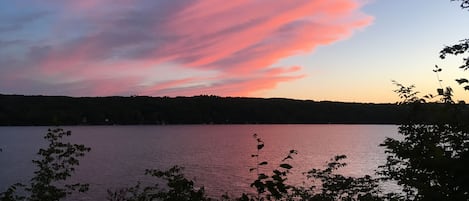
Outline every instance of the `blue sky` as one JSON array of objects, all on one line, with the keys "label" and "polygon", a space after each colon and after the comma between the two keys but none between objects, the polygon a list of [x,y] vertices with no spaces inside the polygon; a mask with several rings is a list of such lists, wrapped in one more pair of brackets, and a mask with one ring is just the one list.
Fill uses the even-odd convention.
[{"label": "blue sky", "polygon": [[284,88],[277,91],[271,91],[270,96],[279,96],[284,93],[306,99],[312,98],[318,100],[328,100],[370,102],[391,102],[399,100],[393,91],[395,87],[390,80],[395,80],[406,85],[414,84],[422,95],[435,92],[439,86],[433,70],[435,65],[439,65],[443,70],[440,74],[444,86],[452,86],[458,99],[467,99],[468,95],[453,80],[462,76],[468,77],[466,72],[457,68],[462,62],[462,57],[450,57],[444,60],[439,59],[439,51],[446,45],[450,45],[469,37],[469,27],[464,25],[469,21],[469,12],[461,10],[458,4],[447,1],[401,0],[388,1],[384,0],[378,0],[366,4],[362,11],[374,17],[373,23],[356,33],[351,37],[327,46],[320,47],[311,54],[290,58],[284,61],[294,63],[301,59],[309,66],[315,66],[307,72],[311,75],[301,81],[303,86],[299,88],[291,83],[285,84]]}]

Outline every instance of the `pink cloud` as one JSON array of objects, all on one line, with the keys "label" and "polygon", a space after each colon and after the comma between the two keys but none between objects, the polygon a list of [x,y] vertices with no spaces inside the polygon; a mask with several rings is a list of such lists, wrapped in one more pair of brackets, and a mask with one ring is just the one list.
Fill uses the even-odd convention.
[{"label": "pink cloud", "polygon": [[[113,78],[105,79],[100,79],[96,80],[92,79],[82,80],[66,83],[62,83],[61,85],[74,91],[73,95],[78,96],[101,96],[124,95],[131,95],[135,94],[131,92],[138,90],[139,77],[125,77],[127,78],[111,79]],[[131,87],[121,87],[123,86],[133,86]]]},{"label": "pink cloud", "polygon": [[140,95],[149,95],[158,94],[162,91],[166,90],[167,89],[175,88],[185,84],[189,84],[192,83],[198,79],[194,78],[184,78],[186,79],[181,79],[175,80],[165,81],[154,84],[152,86],[146,87],[141,93],[140,91]]},{"label": "pink cloud", "polygon": [[[247,96],[254,95],[261,91],[271,89],[275,87],[280,83],[303,78],[305,75],[302,74],[298,75],[291,75],[301,70],[301,67],[297,66],[292,66],[290,67],[281,67],[266,69],[241,77],[233,74],[225,74],[214,77],[209,77],[193,79],[190,80],[186,79],[164,82],[156,84],[154,88],[151,89],[150,93],[155,92],[161,95],[170,96],[190,96],[194,95],[207,94],[223,96]],[[144,95],[148,95],[148,93],[144,93]]]},{"label": "pink cloud", "polygon": [[[360,4],[355,0],[332,0],[258,1],[242,0],[224,1],[218,0],[178,1],[138,1],[122,0],[122,4],[116,4],[109,0],[86,0],[78,3],[69,1],[53,1],[64,6],[60,13],[65,16],[57,26],[50,28],[59,36],[75,33],[69,19],[75,19],[88,28],[77,32],[76,36],[62,41],[52,40],[35,44],[23,62],[23,69],[7,73],[19,73],[25,78],[34,76],[36,81],[58,79],[57,83],[69,83],[70,95],[87,95],[105,94],[110,95],[116,94],[179,95],[215,94],[220,95],[248,95],[275,88],[280,83],[303,78],[300,67],[273,68],[279,60],[292,56],[312,52],[317,47],[348,38],[358,29],[365,27],[371,23],[372,18],[360,12]],[[186,74],[180,69],[174,72],[174,77],[162,77],[152,69],[159,69],[164,65],[170,64],[207,73],[206,75],[196,75]],[[150,79],[160,81],[145,82]],[[78,83],[83,85],[77,88]]]},{"label": "pink cloud", "polygon": [[[318,45],[325,44],[341,39],[344,35],[348,36],[355,28],[363,26],[355,25],[355,21],[370,21],[371,17],[365,17],[361,19],[352,19],[357,17],[353,12],[359,5],[353,1],[347,0],[317,1],[305,0],[301,1],[278,1],[272,2],[252,1],[242,4],[230,4],[232,7],[223,6],[223,12],[210,11],[210,14],[202,15],[197,14],[205,12],[205,7],[200,7],[196,4],[190,13],[183,12],[174,16],[165,27],[173,34],[185,36],[156,54],[168,54],[180,59],[187,65],[195,67],[203,67],[220,68],[209,64],[228,59],[234,54],[242,53],[249,49],[258,48],[269,58],[261,57],[256,61],[260,64],[254,66],[244,65],[240,67],[232,66],[227,68],[249,68],[254,70],[266,67],[278,60],[302,51],[310,51]],[[295,23],[301,24],[301,27],[294,27]],[[307,20],[314,17],[318,19]],[[288,30],[290,28],[296,30]]]}]

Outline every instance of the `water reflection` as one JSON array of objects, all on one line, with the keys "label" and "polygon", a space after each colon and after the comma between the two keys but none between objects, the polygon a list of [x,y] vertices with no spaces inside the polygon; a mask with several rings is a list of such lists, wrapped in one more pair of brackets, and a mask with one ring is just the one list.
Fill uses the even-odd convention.
[{"label": "water reflection", "polygon": [[[197,184],[203,184],[209,194],[220,195],[226,191],[234,195],[250,190],[249,186],[255,175],[248,170],[256,163],[250,156],[256,151],[256,142],[251,134],[256,133],[264,140],[266,146],[261,153],[261,158],[270,162],[265,171],[275,167],[287,154],[290,149],[297,149],[298,153],[291,162],[294,174],[289,178],[291,183],[299,183],[304,177],[300,174],[312,168],[322,167],[328,159],[338,154],[346,154],[349,165],[341,171],[346,175],[357,176],[373,173],[374,169],[385,160],[383,149],[377,146],[387,136],[396,137],[397,126],[383,125],[194,125],[186,126],[123,126],[69,127],[65,128],[73,131],[71,141],[92,147],[92,151],[82,160],[74,178],[78,182],[91,183],[90,193],[83,200],[103,200],[106,194],[105,189],[133,185],[138,181],[151,182],[143,174],[146,168],[168,168],[174,165],[185,166],[188,178],[195,178]],[[44,127],[1,127],[0,132],[0,145],[4,150],[0,155],[1,170],[0,175],[0,190],[5,189],[7,185],[19,181],[27,181],[33,168],[30,162],[38,148],[43,145],[42,136],[48,129]]]}]

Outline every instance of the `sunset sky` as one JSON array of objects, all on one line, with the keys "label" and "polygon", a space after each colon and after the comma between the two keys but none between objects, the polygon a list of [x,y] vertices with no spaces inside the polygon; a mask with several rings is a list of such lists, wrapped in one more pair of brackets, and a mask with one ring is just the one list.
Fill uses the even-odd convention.
[{"label": "sunset sky", "polygon": [[442,61],[438,56],[439,50],[469,36],[469,12],[460,9],[459,4],[448,0],[211,0],[81,0],[77,1],[51,0],[17,0],[13,1],[0,1],[0,94],[91,96],[131,95],[170,96],[216,95],[221,96],[274,97],[355,102],[394,102],[399,99],[393,92],[392,79],[407,85],[415,84],[422,95],[435,92],[439,85],[436,76],[432,70],[438,64],[443,70],[440,75],[444,85],[451,85],[456,92],[456,99],[468,99],[469,92],[464,92],[453,80],[457,78],[469,77],[468,73],[456,68],[463,62],[461,57],[451,57]]}]

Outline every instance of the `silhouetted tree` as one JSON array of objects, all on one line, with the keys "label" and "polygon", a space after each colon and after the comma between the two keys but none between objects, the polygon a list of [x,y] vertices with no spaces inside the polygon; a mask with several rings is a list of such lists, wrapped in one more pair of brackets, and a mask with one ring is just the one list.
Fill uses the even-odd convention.
[{"label": "silhouetted tree", "polygon": [[[413,90],[413,86],[409,87],[396,83],[399,88],[395,91],[403,100],[400,104],[410,108],[410,113],[405,122],[399,126],[399,132],[404,139],[395,139],[387,138],[382,144],[385,148],[388,155],[386,164],[380,167],[379,173],[386,179],[395,180],[402,186],[405,200],[469,200],[469,172],[466,167],[469,162],[469,107],[465,104],[454,104],[451,88],[439,89],[437,96],[442,96],[439,110],[429,115],[431,119],[430,124],[419,122],[417,117],[422,114],[422,109],[425,99],[418,97],[418,93]],[[467,53],[469,49],[469,39],[465,39],[454,45],[445,47],[439,54],[442,59],[446,58],[447,54],[457,55]],[[468,79],[461,78],[456,80],[459,84],[464,84],[464,89],[469,90]],[[465,56],[464,63],[460,68],[464,70],[469,69],[469,59]],[[461,1],[461,8],[469,8],[468,0]],[[434,72],[438,73],[442,70],[436,66]]]},{"label": "silhouetted tree", "polygon": [[37,154],[40,156],[40,159],[31,161],[36,165],[37,169],[34,173],[34,175],[29,184],[24,184],[18,183],[11,186],[4,192],[0,193],[0,201],[7,201],[23,200],[32,201],[58,201],[63,199],[74,192],[87,192],[89,185],[80,183],[72,184],[65,184],[65,181],[69,178],[75,170],[75,166],[79,165],[79,158],[84,156],[86,152],[90,152],[90,148],[80,144],[72,144],[68,142],[63,142],[63,138],[71,135],[71,131],[65,131],[59,128],[54,129],[49,129],[44,138],[49,142],[48,146],[39,150]]},{"label": "silhouetted tree", "polygon": [[384,146],[388,155],[386,164],[380,167],[379,173],[388,179],[395,180],[402,186],[404,191],[406,200],[469,200],[469,173],[466,168],[469,163],[469,114],[467,105],[463,105],[450,103],[445,103],[442,107],[441,113],[434,113],[432,116],[434,119],[432,124],[423,124],[416,121],[414,116],[418,116],[422,106],[421,99],[414,96],[412,91],[398,90],[399,93],[409,95],[411,101],[401,103],[413,109],[406,123],[399,126],[399,132],[404,138],[400,140],[396,139],[387,138],[381,146]]},{"label": "silhouetted tree", "polygon": [[142,187],[139,183],[132,187],[121,188],[116,190],[108,190],[108,195],[107,200],[112,201],[187,201],[207,201],[212,200],[206,196],[204,188],[196,188],[194,185],[194,181],[187,179],[182,172],[183,168],[178,166],[174,166],[169,169],[164,171],[153,169],[146,169],[145,174],[156,178],[161,179],[165,182],[167,188],[161,188],[156,184],[149,186]]}]

